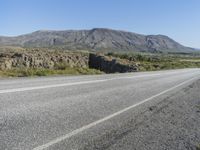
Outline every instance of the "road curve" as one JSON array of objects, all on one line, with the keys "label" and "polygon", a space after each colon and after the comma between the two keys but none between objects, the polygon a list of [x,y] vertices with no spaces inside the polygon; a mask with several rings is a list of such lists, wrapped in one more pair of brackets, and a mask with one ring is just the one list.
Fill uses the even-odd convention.
[{"label": "road curve", "polygon": [[189,84],[196,81],[200,78],[200,69],[181,69],[177,70],[150,72],[101,75],[85,76],[63,77],[22,78],[10,79],[0,79],[0,149],[4,150],[33,150],[54,149],[58,150],[71,149],[82,149],[85,144],[92,144],[92,140],[94,139],[103,133],[105,134],[113,128],[122,127],[124,122],[133,117],[134,110],[139,107],[153,102],[160,97],[166,97],[185,87]]}]

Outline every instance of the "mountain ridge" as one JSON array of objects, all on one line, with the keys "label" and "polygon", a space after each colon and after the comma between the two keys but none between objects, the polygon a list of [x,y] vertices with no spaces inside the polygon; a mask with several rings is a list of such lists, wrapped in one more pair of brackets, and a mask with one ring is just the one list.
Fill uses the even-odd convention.
[{"label": "mountain ridge", "polygon": [[130,52],[135,51],[158,52],[190,52],[195,50],[193,48],[185,47],[169,37],[165,35],[157,34],[159,35],[147,35],[130,32],[121,30],[117,30],[105,28],[94,28],[90,30],[40,30],[27,34],[12,37],[0,36],[0,46],[13,46],[30,47],[34,47],[38,48],[43,47],[61,47],[70,50],[81,50],[104,51],[128,51]]}]

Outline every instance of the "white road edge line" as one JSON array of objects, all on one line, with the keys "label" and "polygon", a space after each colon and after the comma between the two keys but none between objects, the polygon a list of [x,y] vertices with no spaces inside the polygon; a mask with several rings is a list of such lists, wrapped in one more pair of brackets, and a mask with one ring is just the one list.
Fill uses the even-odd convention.
[{"label": "white road edge line", "polygon": [[60,142],[78,134],[97,125],[111,119],[112,118],[117,116],[131,109],[144,103],[153,99],[162,95],[179,87],[187,83],[188,83],[193,80],[198,78],[200,77],[195,77],[193,78],[192,78],[181,83],[166,90],[165,90],[162,92],[153,96],[142,101],[138,103],[131,106],[125,108],[121,110],[106,117],[96,121],[84,126],[69,133],[63,136],[59,137],[58,138],[47,143],[43,145],[37,147],[32,150],[43,150],[51,146]]},{"label": "white road edge line", "polygon": [[87,84],[96,83],[110,81],[110,80],[125,79],[136,78],[145,77],[158,76],[163,74],[153,74],[151,75],[146,75],[134,76],[120,77],[108,79],[97,80],[85,81],[70,83],[57,84],[51,85],[40,86],[32,87],[18,88],[14,89],[10,89],[0,90],[0,94],[12,93],[17,92],[29,91],[34,90],[44,89],[51,88],[61,87],[68,86],[78,85]]}]

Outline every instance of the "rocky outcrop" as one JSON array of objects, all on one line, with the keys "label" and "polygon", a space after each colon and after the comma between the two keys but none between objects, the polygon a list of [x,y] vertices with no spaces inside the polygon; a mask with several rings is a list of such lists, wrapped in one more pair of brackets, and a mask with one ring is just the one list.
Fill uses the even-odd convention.
[{"label": "rocky outcrop", "polygon": [[88,54],[77,53],[57,52],[49,52],[51,51],[45,52],[39,51],[35,50],[37,51],[18,52],[12,52],[4,53],[6,52],[0,53],[0,70],[5,70],[15,68],[43,68],[54,69],[60,67],[68,66],[69,67],[81,67],[83,68],[88,67],[88,62],[89,58]]},{"label": "rocky outcrop", "polygon": [[113,73],[120,72],[118,73],[133,72],[138,71],[138,67],[136,63],[130,62],[122,62],[122,60],[110,57],[109,57],[102,55],[100,55],[92,54],[92,52],[89,56],[89,66],[90,68],[94,68],[107,73]]},{"label": "rocky outcrop", "polygon": [[118,72],[120,73],[137,71],[138,70],[138,66],[137,65],[134,61],[124,60],[117,58],[112,57],[110,56],[100,55],[92,53],[73,52],[57,51],[52,51],[46,50],[48,51],[40,50],[26,50],[22,51],[14,51],[0,52],[0,70],[9,70],[15,68],[35,68],[56,69],[66,69],[67,67],[71,67],[90,68],[97,69],[106,73],[114,73]]}]

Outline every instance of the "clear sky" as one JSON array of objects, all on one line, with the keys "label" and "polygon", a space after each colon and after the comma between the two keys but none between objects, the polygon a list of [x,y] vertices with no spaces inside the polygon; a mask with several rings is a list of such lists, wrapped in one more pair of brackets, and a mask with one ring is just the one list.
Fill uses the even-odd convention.
[{"label": "clear sky", "polygon": [[162,34],[167,35],[184,45],[193,47],[200,48],[200,0],[0,0],[0,35],[9,36],[24,34],[38,30],[57,30],[78,29],[105,28],[109,28],[125,30],[145,34]]}]

